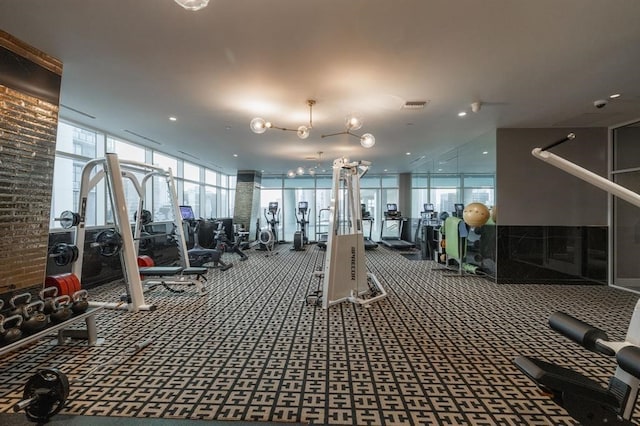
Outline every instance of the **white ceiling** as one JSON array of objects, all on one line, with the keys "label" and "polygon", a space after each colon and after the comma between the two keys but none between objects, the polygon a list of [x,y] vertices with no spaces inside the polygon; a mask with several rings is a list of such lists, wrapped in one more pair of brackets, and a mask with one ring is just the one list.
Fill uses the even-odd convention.
[{"label": "white ceiling", "polygon": [[[608,126],[640,118],[640,1],[636,0],[227,0],[214,0],[198,13],[184,10],[172,0],[1,0],[0,5],[0,28],[64,62],[60,116],[178,156],[233,175],[238,168],[280,173],[299,165],[313,166],[318,152],[322,151],[325,164],[340,156],[373,161],[373,173],[423,171],[437,167],[439,158],[457,157],[459,171],[492,171],[494,157],[473,152],[492,149],[497,127]],[[249,130],[249,121],[259,115],[284,128],[308,123],[307,99],[315,99],[312,135],[300,141],[293,132],[273,130],[258,136]],[[357,111],[365,118],[361,132],[374,133],[377,143],[373,149],[362,149],[356,139],[344,135],[323,139],[319,135],[344,130],[344,116]],[[618,92],[623,95],[601,110],[593,107],[593,101]],[[406,101],[429,100],[424,110],[414,111],[400,109]],[[482,101],[481,111],[470,113],[471,102]],[[464,119],[456,116],[461,110],[470,112]]]}]

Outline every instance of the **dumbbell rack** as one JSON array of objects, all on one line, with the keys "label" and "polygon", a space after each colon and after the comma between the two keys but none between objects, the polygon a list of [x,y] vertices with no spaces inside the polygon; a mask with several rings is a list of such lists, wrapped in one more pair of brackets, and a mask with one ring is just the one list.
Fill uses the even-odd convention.
[{"label": "dumbbell rack", "polygon": [[[57,331],[58,336],[58,344],[62,345],[67,338],[80,339],[86,339],[89,346],[94,346],[102,344],[104,340],[97,337],[97,330],[95,316],[98,312],[104,309],[103,307],[89,307],[86,312],[75,315],[67,320],[57,324],[51,324],[41,331],[31,334],[11,343],[0,346],[0,356],[45,337]],[[81,320],[85,320],[86,329],[79,329],[67,330],[68,327]]]}]

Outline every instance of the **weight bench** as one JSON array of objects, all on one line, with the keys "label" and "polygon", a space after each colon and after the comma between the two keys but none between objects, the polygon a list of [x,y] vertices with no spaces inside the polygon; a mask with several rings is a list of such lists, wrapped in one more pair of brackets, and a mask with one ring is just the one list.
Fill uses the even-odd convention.
[{"label": "weight bench", "polygon": [[[195,267],[183,268],[179,266],[155,266],[151,267],[143,267],[139,268],[140,276],[144,278],[143,285],[145,285],[147,290],[153,290],[157,285],[161,285],[171,292],[181,293],[185,290],[177,290],[171,287],[173,285],[195,285],[200,294],[204,294],[205,290],[206,274],[208,269],[205,267]],[[170,277],[166,280],[164,277]]]},{"label": "weight bench", "polygon": [[568,414],[585,426],[602,424],[630,426],[635,425],[630,419],[637,396],[635,386],[640,378],[640,347],[625,343],[610,342],[604,331],[564,313],[556,312],[548,319],[551,328],[591,351],[610,356],[615,356],[618,368],[627,374],[610,376],[608,387],[604,387],[598,382],[576,371],[532,357],[518,356],[514,361],[515,366],[530,379],[559,406],[564,408]]}]

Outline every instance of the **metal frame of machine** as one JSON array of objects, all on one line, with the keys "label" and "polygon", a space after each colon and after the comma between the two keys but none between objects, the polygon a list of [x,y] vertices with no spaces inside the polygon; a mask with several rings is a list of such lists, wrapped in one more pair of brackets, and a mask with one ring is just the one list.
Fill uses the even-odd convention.
[{"label": "metal frame of machine", "polygon": [[366,306],[387,296],[386,292],[374,274],[366,271],[364,242],[360,198],[360,179],[368,170],[370,163],[366,161],[352,162],[345,158],[340,158],[333,161],[333,175],[328,238],[322,278],[323,280],[322,305],[325,310],[332,305],[346,301]]},{"label": "metal frame of machine", "polygon": [[[140,310],[154,310],[155,306],[145,303],[144,290],[140,276],[137,255],[140,236],[142,212],[145,200],[145,185],[154,176],[165,178],[173,209],[176,243],[178,247],[181,268],[185,270],[190,267],[180,210],[177,201],[177,193],[175,183],[171,169],[127,160],[120,160],[115,153],[107,153],[104,158],[91,160],[83,167],[79,197],[79,221],[75,234],[75,244],[79,250],[79,260],[74,262],[72,272],[80,280],[82,276],[82,262],[85,240],[85,225],[88,194],[103,178],[106,182],[114,218],[114,228],[121,238],[122,246],[119,251],[124,277],[128,288],[130,303],[112,303],[90,302],[95,306],[118,309],[127,309],[132,312]],[[135,227],[132,234],[125,195],[123,178],[129,179],[139,196]],[[141,173],[145,176],[139,182],[135,173]]]}]

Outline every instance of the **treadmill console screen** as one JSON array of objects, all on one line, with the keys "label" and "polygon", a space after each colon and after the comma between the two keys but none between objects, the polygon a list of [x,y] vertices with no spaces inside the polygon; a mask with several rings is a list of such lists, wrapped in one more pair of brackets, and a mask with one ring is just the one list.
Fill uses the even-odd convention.
[{"label": "treadmill console screen", "polygon": [[393,203],[389,203],[388,202],[386,211],[384,212],[384,216],[387,218],[399,218],[402,214],[398,211],[397,204]]},{"label": "treadmill console screen", "polygon": [[370,212],[367,210],[366,205],[367,204],[361,203],[361,214],[362,218],[370,218]]},{"label": "treadmill console screen", "polygon": [[195,220],[195,216],[192,207],[187,205],[180,205],[179,207],[182,219],[183,220]]},{"label": "treadmill console screen", "polygon": [[300,201],[302,202],[298,202],[298,210],[301,211],[305,211],[305,213],[308,209],[308,202],[306,201]]},{"label": "treadmill console screen", "polygon": [[425,213],[433,213],[434,211],[434,205],[431,203],[426,203],[423,205],[423,209]]},{"label": "treadmill console screen", "polygon": [[275,215],[278,211],[278,202],[269,202],[268,209],[269,212]]}]

